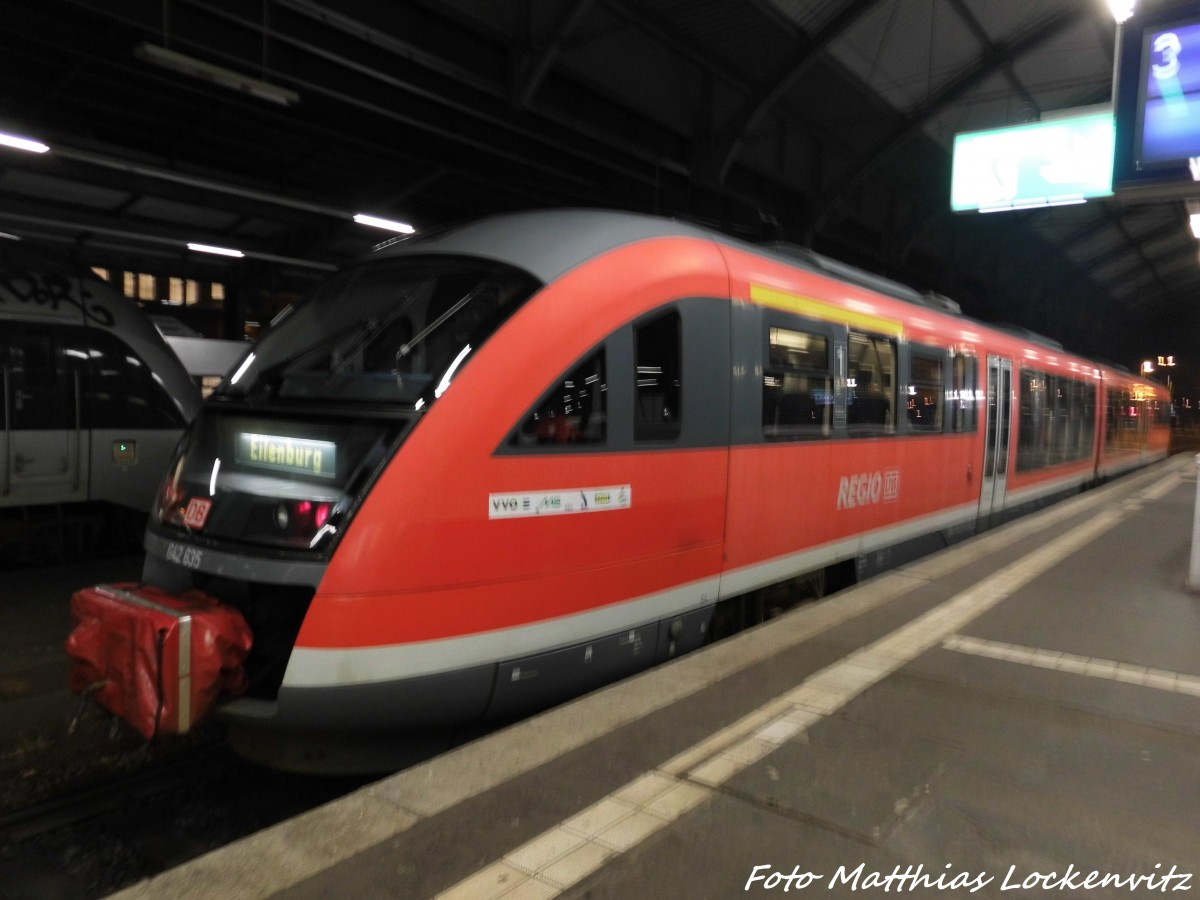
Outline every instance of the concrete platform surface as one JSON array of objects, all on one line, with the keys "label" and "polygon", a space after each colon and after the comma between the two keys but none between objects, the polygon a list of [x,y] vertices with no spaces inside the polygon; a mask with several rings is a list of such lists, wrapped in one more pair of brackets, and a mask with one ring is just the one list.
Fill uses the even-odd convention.
[{"label": "concrete platform surface", "polygon": [[1143,896],[1200,890],[1200,598],[1186,590],[1196,483],[1196,465],[1190,455],[1167,462],[1008,525],[672,663],[445,754],[121,893],[120,898],[374,897],[526,900],[530,898],[719,898],[783,892],[836,897],[895,893],[921,897]]}]

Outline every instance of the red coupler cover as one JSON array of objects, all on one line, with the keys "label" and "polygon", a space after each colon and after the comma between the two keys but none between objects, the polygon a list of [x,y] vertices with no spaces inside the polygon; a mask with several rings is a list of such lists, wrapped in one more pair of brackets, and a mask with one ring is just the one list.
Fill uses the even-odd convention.
[{"label": "red coupler cover", "polygon": [[223,692],[235,696],[246,689],[246,675],[242,665],[252,645],[252,633],[239,611],[197,590],[177,595],[152,586],[127,583],[88,587],[73,594],[71,606],[76,625],[65,646],[72,660],[70,688],[78,694],[90,689],[99,703],[137,728],[148,740],[161,733],[183,733],[210,712]]}]

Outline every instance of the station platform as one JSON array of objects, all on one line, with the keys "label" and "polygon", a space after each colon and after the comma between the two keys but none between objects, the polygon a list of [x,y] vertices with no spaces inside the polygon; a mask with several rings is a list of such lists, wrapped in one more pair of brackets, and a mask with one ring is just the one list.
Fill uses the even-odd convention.
[{"label": "station platform", "polygon": [[1135,896],[1200,890],[1200,597],[1187,590],[1197,463],[1187,454],[1070,499],[671,663],[476,741],[119,893],[121,898],[371,897],[529,900],[533,898],[716,898],[793,892],[824,896],[904,894],[921,897]]}]

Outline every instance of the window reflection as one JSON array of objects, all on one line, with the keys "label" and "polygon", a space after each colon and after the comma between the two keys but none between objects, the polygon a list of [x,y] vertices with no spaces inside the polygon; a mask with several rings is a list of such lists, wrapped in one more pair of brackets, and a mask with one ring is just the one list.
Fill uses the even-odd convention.
[{"label": "window reflection", "polygon": [[601,347],[563,377],[560,382],[525,420],[509,443],[514,446],[602,444],[607,440],[607,387],[605,352]]},{"label": "window reflection", "polygon": [[828,339],[822,335],[771,326],[768,331],[768,358],[763,374],[763,435],[770,439],[818,437],[830,434],[834,402]]}]

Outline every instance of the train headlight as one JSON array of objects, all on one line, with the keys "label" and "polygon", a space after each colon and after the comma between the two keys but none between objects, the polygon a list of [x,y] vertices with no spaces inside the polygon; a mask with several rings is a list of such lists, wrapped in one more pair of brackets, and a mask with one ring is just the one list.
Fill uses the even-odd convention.
[{"label": "train headlight", "polygon": [[331,514],[332,508],[330,503],[318,503],[314,511],[314,524],[318,530],[322,529],[328,522]]},{"label": "train headlight", "polygon": [[277,533],[312,546],[317,534],[335,533],[334,521],[341,516],[334,503],[328,501],[300,500],[280,500],[274,506],[271,513],[272,522]]},{"label": "train headlight", "polygon": [[182,476],[186,457],[181,455],[178,459],[175,466],[165,474],[160,490],[157,512],[157,517],[160,522],[171,524],[182,524],[187,498],[186,493],[182,486]]}]

